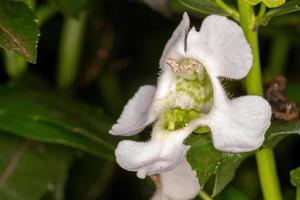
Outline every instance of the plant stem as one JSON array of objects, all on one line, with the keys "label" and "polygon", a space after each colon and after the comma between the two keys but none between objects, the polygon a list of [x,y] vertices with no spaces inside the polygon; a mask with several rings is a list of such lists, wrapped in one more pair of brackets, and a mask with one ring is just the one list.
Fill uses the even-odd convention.
[{"label": "plant stem", "polygon": [[224,2],[222,1],[224,0],[215,0],[216,4],[230,15],[237,21],[239,21],[239,13],[233,8],[229,6]]},{"label": "plant stem", "polygon": [[274,36],[272,40],[272,44],[268,63],[267,68],[264,74],[264,81],[267,82],[271,80],[275,76],[283,73],[284,71],[284,67],[288,57],[288,51],[291,44],[290,39],[285,35],[281,33],[279,33]]},{"label": "plant stem", "polygon": [[50,18],[57,13],[57,11],[56,7],[51,4],[52,3],[48,3],[43,5],[42,5],[37,8],[36,11],[36,15],[38,19],[39,25],[40,26],[41,26]]},{"label": "plant stem", "polygon": [[296,200],[300,200],[300,187],[297,187],[296,190]]},{"label": "plant stem", "polygon": [[264,197],[265,200],[281,200],[282,198],[278,179],[277,174],[275,162],[273,150],[270,148],[265,148],[260,151],[256,153],[256,158],[261,185]]},{"label": "plant stem", "polygon": [[203,200],[214,200],[203,190],[200,191],[198,196]]},{"label": "plant stem", "polygon": [[258,14],[257,17],[263,17],[265,13],[266,9],[266,5],[262,2],[260,6],[260,9]]},{"label": "plant stem", "polygon": [[[258,36],[258,32],[257,34],[258,27],[255,27],[255,17],[254,8],[243,0],[238,0],[238,5],[240,13],[240,22],[243,29],[246,37],[252,49],[253,55],[253,63],[252,68],[246,78],[246,89],[248,94],[255,95],[263,96],[263,88],[261,74],[260,57],[259,53]],[[275,162],[273,150],[269,148],[264,148],[256,153],[256,158],[259,176],[263,194],[265,200],[281,200],[282,198],[280,189],[279,182],[277,175]]]},{"label": "plant stem", "polygon": [[26,70],[28,65],[25,59],[19,55],[15,53],[7,51],[4,52],[5,68],[6,72],[8,76],[12,79],[17,80]]},{"label": "plant stem", "polygon": [[86,13],[87,12],[83,11],[78,18],[74,18],[66,16],[64,20],[60,45],[58,63],[57,79],[57,83],[58,87],[62,89],[71,86],[75,79],[77,75],[80,58],[80,51],[82,46],[83,36],[85,25],[86,17]]},{"label": "plant stem", "polygon": [[253,64],[251,69],[246,79],[246,89],[248,94],[258,95],[263,96],[263,91],[261,75],[260,56],[259,57],[258,35],[256,28],[254,27],[255,19],[254,11],[252,6],[244,2],[244,0],[238,0],[238,4],[240,13],[240,22],[243,29],[246,37],[252,49],[253,57]]}]

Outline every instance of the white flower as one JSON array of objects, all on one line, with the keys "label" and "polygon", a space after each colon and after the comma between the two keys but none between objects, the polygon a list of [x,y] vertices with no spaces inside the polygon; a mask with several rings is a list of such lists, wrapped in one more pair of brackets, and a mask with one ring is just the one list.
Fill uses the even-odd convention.
[{"label": "white flower", "polygon": [[219,77],[224,77],[230,79],[240,79],[246,76],[252,66],[252,53],[241,29],[237,24],[225,17],[213,15],[209,16],[203,21],[200,31],[196,31],[194,27],[190,28],[188,15],[184,14],[181,22],[166,45],[160,61],[161,72],[157,87],[148,85],[140,87],[133,98],[129,100],[116,124],[111,128],[110,133],[114,135],[130,136],[140,132],[148,125],[155,122],[151,139],[145,142],[139,142],[128,140],[121,141],[116,150],[116,158],[119,165],[123,168],[130,171],[136,171],[138,177],[143,178],[147,175],[159,174],[173,169],[181,163],[184,158],[189,147],[183,144],[184,139],[197,128],[205,126],[209,127],[215,148],[221,151],[232,152],[245,152],[254,150],[261,146],[264,140],[264,134],[270,124],[271,112],[270,105],[260,96],[245,96],[229,100],[220,82]]},{"label": "white flower", "polygon": [[170,171],[162,173],[159,176],[157,187],[156,191],[151,199],[152,200],[185,200],[192,199],[198,194],[200,190],[200,186],[198,181],[196,172],[191,170],[193,169],[191,167],[185,158],[176,168]]}]

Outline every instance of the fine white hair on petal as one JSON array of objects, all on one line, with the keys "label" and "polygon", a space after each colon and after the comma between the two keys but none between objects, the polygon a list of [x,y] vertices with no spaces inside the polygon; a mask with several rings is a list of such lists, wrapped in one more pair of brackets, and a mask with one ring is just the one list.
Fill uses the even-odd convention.
[{"label": "fine white hair on petal", "polygon": [[121,135],[128,136],[133,135],[141,131],[149,124],[153,122],[156,118],[155,112],[151,112],[151,107],[153,98],[156,90],[154,86],[146,85],[139,88],[135,95],[130,99],[124,108],[120,117],[117,121],[117,123],[113,125],[109,133],[113,135]]},{"label": "fine white hair on petal", "polygon": [[165,172],[160,174],[160,179],[161,189],[160,191],[164,194],[160,196],[164,196],[169,198],[167,199],[176,200],[188,200],[192,199],[197,195],[200,190],[200,185],[198,181],[197,175],[195,171],[193,171],[190,165],[185,158],[175,169]]},{"label": "fine white hair on petal", "polygon": [[[156,102],[164,98],[165,98],[172,92],[170,91],[174,91],[176,87],[176,75],[172,72],[170,68],[167,68],[163,70],[162,69],[158,81],[156,93],[154,98],[154,102]],[[157,103],[156,103],[155,108],[156,110],[161,108],[160,107]]]},{"label": "fine white hair on petal", "polygon": [[199,60],[205,67],[208,72],[211,76],[220,76],[233,79],[241,79],[247,75],[251,67],[253,59],[251,49],[240,26],[234,22],[223,16],[211,15],[203,20],[201,28],[199,32],[194,28],[191,29],[187,37],[187,49],[186,56]]},{"label": "fine white hair on petal", "polygon": [[182,20],[173,33],[171,37],[166,44],[160,60],[160,66],[164,71],[164,69],[169,67],[166,62],[167,59],[179,59],[185,55],[185,41],[187,33],[190,27],[190,21],[188,16],[187,13],[184,13]]},{"label": "fine white hair on petal", "polygon": [[174,131],[170,132],[165,130],[160,129],[160,125],[156,125],[153,130],[152,137],[150,141],[144,142],[137,142],[128,140],[124,140],[119,143],[115,153],[117,162],[121,167],[129,171],[136,171],[139,178],[145,178],[146,175],[150,175],[159,174],[166,171],[173,169],[184,159],[187,151],[189,147],[183,144],[184,139],[195,129],[195,126],[188,126],[184,128]]}]

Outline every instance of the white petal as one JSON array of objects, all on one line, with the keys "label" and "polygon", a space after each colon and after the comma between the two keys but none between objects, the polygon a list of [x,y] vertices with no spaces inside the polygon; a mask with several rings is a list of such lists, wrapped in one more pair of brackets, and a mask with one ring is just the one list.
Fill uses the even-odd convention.
[{"label": "white petal", "polygon": [[[156,102],[157,102],[164,99],[165,98],[172,92],[170,91],[174,91],[176,87],[176,75],[172,72],[170,68],[165,68],[167,69],[162,70],[161,74],[158,80],[157,88],[156,93],[154,98]],[[164,105],[163,101],[162,103],[157,103],[156,107],[157,111],[159,109],[161,109],[159,105]]]},{"label": "white petal", "polygon": [[243,31],[239,25],[223,16],[212,15],[205,18],[199,32],[192,28],[187,37],[187,56],[199,60],[206,68],[210,75],[216,76],[220,76],[235,79],[240,79],[246,76],[251,67],[253,59],[250,46],[246,40]]},{"label": "white petal", "polygon": [[164,195],[170,199],[175,200],[186,200],[193,199],[198,194],[200,190],[200,186],[198,181],[196,172],[192,170],[191,166],[190,165],[185,158],[175,169],[160,174],[160,176],[161,190]]},{"label": "white petal", "polygon": [[213,143],[216,149],[223,151],[230,152],[246,152],[254,150],[260,147],[264,140],[264,135],[269,126],[270,126],[271,110],[270,106],[266,100],[261,97],[257,96],[243,96],[227,102],[222,107],[214,108],[209,115],[211,116],[207,124],[210,128],[213,139]]},{"label": "white petal", "polygon": [[187,33],[189,29],[190,23],[189,17],[188,17],[187,13],[184,13],[183,18],[179,25],[178,25],[176,29],[173,33],[171,37],[168,41],[164,49],[162,56],[160,60],[160,67],[163,69],[168,68],[170,67],[166,64],[166,60],[169,59],[176,59],[183,57],[185,54],[185,40]]},{"label": "white petal", "polygon": [[161,190],[160,188],[156,190],[154,194],[151,198],[151,200],[173,200],[164,195],[163,190],[162,192],[162,188]]},{"label": "white petal", "polygon": [[192,132],[194,127],[186,127],[182,129],[176,131],[168,132],[164,130],[157,130],[156,126],[154,128],[151,140],[147,142],[138,142],[126,140],[122,141],[119,143],[115,153],[117,162],[121,167],[129,171],[137,171],[137,176],[140,178],[145,178],[146,175],[152,175],[156,174],[173,169],[183,160],[189,147],[183,144],[184,139]]},{"label": "white petal", "polygon": [[109,132],[114,135],[121,135],[128,136],[133,135],[141,131],[149,124],[153,122],[156,118],[156,114],[151,111],[151,107],[154,95],[156,90],[154,86],[146,85],[139,88],[135,95],[129,100],[127,104],[124,108],[121,115],[116,124],[114,124]]}]

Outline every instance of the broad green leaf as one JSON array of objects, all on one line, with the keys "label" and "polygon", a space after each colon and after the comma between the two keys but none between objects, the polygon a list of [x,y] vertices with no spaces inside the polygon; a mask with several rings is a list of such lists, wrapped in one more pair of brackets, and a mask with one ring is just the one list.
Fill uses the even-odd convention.
[{"label": "broad green leaf", "polygon": [[[204,188],[209,178],[213,177],[214,183],[213,185],[212,196],[218,195],[231,181],[234,178],[236,170],[237,170],[243,160],[255,152],[243,153],[229,153],[221,152],[215,149],[212,143],[210,134],[196,134],[191,136],[187,139],[187,143],[192,147],[188,150],[187,158],[193,169],[196,170],[200,184]],[[271,147],[275,147],[278,142],[285,138],[290,134],[300,134],[300,120],[288,122],[278,121],[273,122],[266,134],[266,138],[264,146]]]},{"label": "broad green leaf", "polygon": [[16,135],[25,137],[34,140],[45,142],[61,144],[82,150],[102,158],[109,159],[113,159],[113,149],[112,140],[107,133],[111,123],[103,113],[101,109],[85,105],[69,99],[65,99],[61,96],[56,94],[51,95],[48,91],[38,92],[30,92],[25,89],[11,89],[5,88],[0,91],[0,129]]},{"label": "broad green leaf", "polygon": [[225,15],[229,15],[225,12],[215,4],[215,2],[211,0],[178,0],[181,4],[190,9],[199,12],[209,14],[214,14]]},{"label": "broad green leaf", "polygon": [[236,169],[238,168],[241,163],[249,154],[237,154],[220,152],[214,148],[211,139],[210,135],[206,134],[204,135],[194,135],[188,138],[187,142],[191,147],[187,154],[187,158],[192,167],[197,173],[200,185],[204,187],[209,178],[214,174],[214,184],[213,188],[212,195],[215,196],[221,192],[226,186],[234,177]]},{"label": "broad green leaf", "polygon": [[70,16],[77,17],[82,10],[87,4],[90,0],[49,0],[58,10],[65,14]]},{"label": "broad green leaf", "polygon": [[243,153],[244,154],[228,154],[227,156],[217,169],[215,173],[215,181],[213,189],[212,196],[215,196],[222,192],[224,188],[228,185],[235,176],[235,173],[238,168],[244,159],[245,159],[251,154],[247,154]]},{"label": "broad green leaf", "polygon": [[298,188],[299,186],[300,188],[300,167],[297,168],[292,170],[291,169],[290,176],[290,181],[292,185]]},{"label": "broad green leaf", "polygon": [[266,134],[266,137],[264,145],[272,148],[276,146],[280,141],[286,137],[291,134],[300,134],[300,120],[295,120],[293,121],[288,122],[284,121],[274,121],[269,129]]},{"label": "broad green leaf", "polygon": [[238,189],[233,187],[229,187],[228,189],[225,189],[223,193],[218,196],[217,200],[250,200],[250,198],[248,196]]},{"label": "broad green leaf", "polygon": [[249,4],[254,6],[261,2],[263,0],[243,0]]},{"label": "broad green leaf", "polygon": [[268,7],[270,8],[274,8],[278,7],[282,5],[287,1],[285,0],[263,0],[264,4]]},{"label": "broad green leaf", "polygon": [[257,18],[257,23],[263,25],[267,25],[272,18],[275,17],[287,14],[298,11],[300,11],[300,0],[290,0],[282,6],[277,8],[271,9],[270,11],[266,12],[266,14],[262,17]]},{"label": "broad green leaf", "polygon": [[21,1],[11,0],[0,0],[0,46],[5,49],[21,55],[28,61],[32,63],[36,62],[37,51],[36,51],[39,35],[39,30],[36,18],[30,8]]},{"label": "broad green leaf", "polygon": [[47,194],[51,194],[55,199],[60,200],[63,198],[63,188],[66,177],[74,155],[71,150],[62,146],[54,145],[49,145],[33,142],[29,140],[21,138],[2,132],[0,132],[0,199],[7,200],[39,200]]}]

